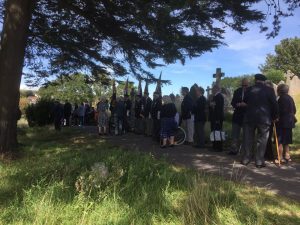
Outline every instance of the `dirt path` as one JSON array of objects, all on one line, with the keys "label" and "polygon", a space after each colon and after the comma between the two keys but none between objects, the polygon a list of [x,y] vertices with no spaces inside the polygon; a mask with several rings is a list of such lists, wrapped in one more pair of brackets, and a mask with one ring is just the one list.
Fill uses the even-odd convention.
[{"label": "dirt path", "polygon": [[104,138],[111,144],[123,147],[130,150],[137,151],[150,152],[157,157],[165,157],[172,163],[194,168],[211,173],[217,174],[223,176],[227,179],[237,180],[261,187],[263,187],[273,191],[278,194],[300,201],[300,164],[296,163],[281,166],[280,168],[270,162],[266,162],[266,168],[257,169],[253,163],[249,164],[247,167],[240,164],[240,156],[228,156],[226,152],[217,153],[209,151],[208,149],[197,149],[190,146],[183,145],[172,148],[161,149],[157,143],[153,142],[151,138],[129,133],[122,136],[111,136],[99,137],[96,133],[96,127],[87,127],[84,129],[88,132],[95,133],[96,138]]}]

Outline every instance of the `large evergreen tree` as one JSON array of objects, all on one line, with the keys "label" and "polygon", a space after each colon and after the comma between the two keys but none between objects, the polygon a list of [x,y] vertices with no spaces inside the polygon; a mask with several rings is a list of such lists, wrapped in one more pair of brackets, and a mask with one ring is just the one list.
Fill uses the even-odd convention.
[{"label": "large evergreen tree", "polygon": [[[147,75],[153,77],[143,68],[143,64],[151,68],[159,66],[158,59],[165,63],[174,63],[177,59],[184,63],[186,57],[194,57],[219,46],[222,41],[226,26],[240,32],[247,31],[246,25],[250,22],[264,23],[264,12],[254,9],[255,4],[261,1],[268,3],[268,8],[274,11],[274,28],[268,35],[273,36],[277,34],[279,27],[279,18],[286,15],[279,8],[276,0],[183,0],[154,0],[148,1],[138,0],[7,0],[0,3],[5,10],[1,11],[4,16],[0,47],[0,152],[11,151],[16,144],[16,123],[15,114],[19,97],[19,87],[21,79],[25,53],[25,65],[32,73],[27,74],[35,84],[51,75],[68,74],[74,71],[86,69],[91,71],[93,75],[103,74],[117,76],[122,76],[130,72],[140,78]],[[299,2],[294,0],[286,0],[289,12],[299,6]],[[266,27],[262,26],[262,30],[266,31]]]}]

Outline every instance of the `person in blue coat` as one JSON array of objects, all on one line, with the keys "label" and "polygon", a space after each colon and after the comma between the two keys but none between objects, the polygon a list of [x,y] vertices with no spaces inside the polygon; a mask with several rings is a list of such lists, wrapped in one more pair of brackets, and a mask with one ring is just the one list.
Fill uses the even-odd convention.
[{"label": "person in blue coat", "polygon": [[[254,145],[256,146],[255,163],[257,168],[265,167],[265,161],[264,157],[266,149],[267,142],[271,125],[278,117],[278,106],[275,94],[272,88],[264,85],[264,81],[266,81],[266,77],[262,74],[255,74],[255,84],[249,88],[245,94],[244,102],[247,104],[246,110],[244,118],[244,124],[243,131],[244,129],[243,146],[243,155],[241,163],[244,165],[248,165],[251,161],[253,153],[252,152]],[[255,137],[256,131],[257,133],[256,142],[254,143]]]}]

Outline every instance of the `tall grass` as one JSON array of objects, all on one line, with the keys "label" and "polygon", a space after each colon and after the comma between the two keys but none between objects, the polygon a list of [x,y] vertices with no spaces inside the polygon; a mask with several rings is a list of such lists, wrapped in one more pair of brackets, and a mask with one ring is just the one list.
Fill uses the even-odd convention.
[{"label": "tall grass", "polygon": [[300,204],[277,196],[265,190],[248,187],[234,182],[226,181],[219,177],[196,173],[195,171],[173,166],[165,161],[156,159],[152,155],[127,150],[112,146],[95,136],[83,133],[79,130],[66,129],[59,134],[48,128],[22,128],[20,132],[20,141],[24,145],[20,150],[20,157],[13,161],[1,161],[0,166],[0,224],[166,224],[300,224]]}]

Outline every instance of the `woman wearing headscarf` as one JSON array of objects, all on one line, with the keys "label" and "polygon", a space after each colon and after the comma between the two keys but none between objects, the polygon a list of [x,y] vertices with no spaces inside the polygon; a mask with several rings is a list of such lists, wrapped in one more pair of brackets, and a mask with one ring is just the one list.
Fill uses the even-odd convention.
[{"label": "woman wearing headscarf", "polygon": [[293,134],[292,133],[292,129],[295,128],[296,118],[295,116],[296,112],[296,107],[293,99],[289,94],[288,96],[289,86],[285,84],[281,84],[277,87],[277,91],[279,98],[278,97],[279,113],[279,119],[277,123],[276,124],[279,149],[280,158],[282,159],[282,162],[291,162],[291,159],[289,151],[289,144],[292,144],[292,138]]}]

